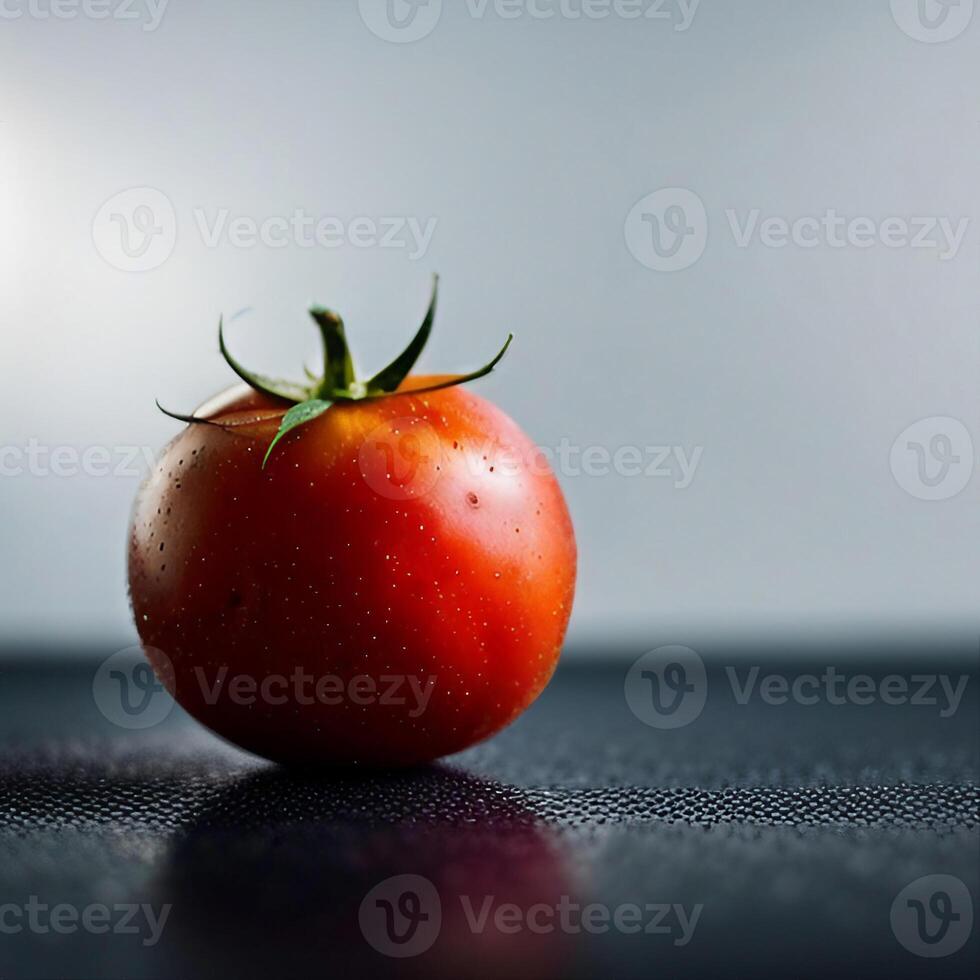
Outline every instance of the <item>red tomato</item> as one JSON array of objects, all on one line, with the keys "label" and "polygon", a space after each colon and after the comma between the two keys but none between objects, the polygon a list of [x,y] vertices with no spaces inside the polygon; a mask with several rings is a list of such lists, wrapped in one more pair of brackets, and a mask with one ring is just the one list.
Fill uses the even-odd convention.
[{"label": "red tomato", "polygon": [[129,584],[136,625],[156,673],[188,712],[219,735],[258,755],[287,764],[411,765],[462,750],[507,726],[539,695],[555,669],[572,606],[576,569],[573,529],[560,488],[539,451],[513,421],[487,401],[460,387],[412,394],[440,380],[409,378],[388,398],[339,402],[279,442],[263,470],[262,462],[288,406],[275,397],[240,386],[201,409],[200,417],[219,424],[192,424],[169,445],[136,501],[129,542]]}]

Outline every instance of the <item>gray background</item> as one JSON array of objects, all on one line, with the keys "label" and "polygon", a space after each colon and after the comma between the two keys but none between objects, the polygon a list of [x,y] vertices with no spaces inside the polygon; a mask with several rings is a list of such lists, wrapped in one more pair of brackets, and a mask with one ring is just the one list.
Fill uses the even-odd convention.
[{"label": "gray background", "polygon": [[[422,314],[432,270],[443,274],[442,310],[423,368],[456,369],[480,364],[512,329],[518,339],[501,371],[479,385],[543,445],[704,447],[694,483],[680,491],[666,478],[562,474],[581,548],[573,638],[688,643],[709,632],[749,637],[889,632],[968,639],[975,619],[980,512],[976,477],[953,500],[918,501],[894,480],[888,457],[897,435],[922,417],[953,416],[980,437],[980,108],[980,13],[962,36],[943,44],[919,43],[898,28],[886,0],[703,0],[688,31],[664,20],[471,17],[463,0],[448,0],[435,31],[415,44],[388,43],[368,31],[355,3],[171,0],[155,32],[136,21],[0,19],[0,446],[160,446],[176,431],[152,401],[188,410],[230,381],[214,347],[218,314],[255,307],[234,338],[244,362],[289,373],[318,345],[303,308],[314,299],[344,312],[360,364],[374,368],[401,346]],[[137,477],[0,477],[0,640],[96,641],[129,635],[124,569],[125,524]],[[417,262],[394,248],[205,247],[193,221],[194,208],[244,215],[405,216],[439,219],[430,250]],[[956,259],[940,262],[934,249],[735,247],[724,212],[793,218],[836,209],[846,216],[972,219]],[[113,269],[93,246],[92,219],[107,198],[136,185],[161,189],[177,211],[177,247],[164,265],[143,274]],[[662,187],[688,187],[703,199],[710,225],[706,252],[692,268],[668,274],[645,269],[625,247],[624,219],[638,199]]]}]

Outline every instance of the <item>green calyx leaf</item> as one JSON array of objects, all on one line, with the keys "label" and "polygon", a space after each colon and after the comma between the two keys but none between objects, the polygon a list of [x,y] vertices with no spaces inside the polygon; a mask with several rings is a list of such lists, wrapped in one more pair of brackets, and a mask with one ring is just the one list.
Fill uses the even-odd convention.
[{"label": "green calyx leaf", "polygon": [[310,392],[307,387],[287,381],[272,379],[249,371],[240,365],[229,352],[224,339],[223,328],[223,317],[219,321],[219,349],[226,362],[239,377],[253,388],[268,395],[278,398],[296,402],[304,400],[310,396]]},{"label": "green calyx leaf", "polygon": [[368,381],[366,387],[369,396],[396,391],[408,375],[420,356],[430,336],[435,316],[438,297],[438,276],[434,277],[432,296],[426,316],[419,330],[408,346],[394,361]]},{"label": "green calyx leaf", "polygon": [[332,404],[328,401],[317,399],[313,399],[293,406],[283,417],[279,430],[269,447],[263,460],[262,467],[264,469],[274,449],[278,444],[288,433],[322,415]]},{"label": "green calyx leaf", "polygon": [[[293,403],[282,419],[281,425],[263,460],[263,469],[273,450],[290,431],[319,417],[334,403],[379,399],[402,393],[416,395],[464,384],[489,374],[505,355],[513,339],[511,333],[500,351],[488,364],[471,373],[447,376],[430,385],[399,390],[409,376],[430,338],[437,306],[439,280],[434,276],[432,295],[423,323],[407,347],[387,366],[366,381],[358,381],[346,337],[344,322],[337,313],[322,307],[313,307],[309,313],[320,330],[324,349],[324,369],[322,378],[305,368],[306,384],[270,378],[245,369],[229,352],[224,338],[223,319],[219,320],[219,350],[236,375],[254,389],[276,399]],[[167,412],[162,410],[173,418],[189,423],[219,424],[205,419]]]},{"label": "green calyx leaf", "polygon": [[160,412],[173,419],[189,424],[216,424],[212,420],[200,418],[196,416],[177,413],[170,411],[163,406],[158,399],[156,402],[156,406]]},{"label": "green calyx leaf", "polygon": [[[496,356],[487,364],[476,371],[466,374],[450,376],[443,380],[434,384],[416,388],[412,388],[404,393],[414,395],[437,391],[467,383],[488,375],[504,357],[514,338],[514,334],[509,334],[503,346]],[[376,395],[370,393],[363,397],[368,399],[388,396],[384,393]]]}]

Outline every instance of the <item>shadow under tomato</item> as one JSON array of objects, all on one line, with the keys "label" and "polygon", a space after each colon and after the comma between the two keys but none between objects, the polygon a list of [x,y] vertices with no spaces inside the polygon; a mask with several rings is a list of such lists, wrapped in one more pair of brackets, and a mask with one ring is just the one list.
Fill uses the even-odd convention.
[{"label": "shadow under tomato", "polygon": [[[218,973],[234,971],[237,975],[304,975],[353,971],[353,975],[402,974],[432,976],[515,976],[570,975],[571,940],[556,929],[543,934],[527,928],[497,928],[500,906],[516,905],[519,919],[535,906],[557,907],[564,896],[574,896],[554,832],[532,812],[518,789],[483,781],[443,765],[409,772],[312,778],[275,768],[245,777],[222,793],[180,835],[157,883],[158,901],[174,905],[168,930],[181,970],[208,964]],[[407,899],[402,883],[413,884]]]}]

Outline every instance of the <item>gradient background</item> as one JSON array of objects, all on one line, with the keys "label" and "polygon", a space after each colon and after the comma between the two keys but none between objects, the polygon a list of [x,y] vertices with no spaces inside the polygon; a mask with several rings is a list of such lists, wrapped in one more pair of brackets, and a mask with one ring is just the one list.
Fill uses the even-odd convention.
[{"label": "gradient background", "polygon": [[[888,464],[895,437],[922,417],[950,416],[980,437],[980,16],[948,44],[922,44],[899,29],[887,0],[702,0],[687,31],[670,20],[535,18],[472,17],[464,0],[448,0],[432,34],[412,44],[375,37],[351,2],[170,0],[156,31],[130,20],[0,19],[0,446],[161,446],[176,430],[152,402],[187,411],[232,380],[215,349],[218,314],[254,307],[233,337],[236,354],[259,369],[291,373],[318,351],[304,308],[314,299],[342,311],[363,370],[382,365],[418,326],[433,270],[444,276],[441,311],[423,369],[466,369],[483,362],[511,329],[518,337],[505,365],[477,389],[511,413],[541,445],[704,447],[694,483],[680,490],[667,478],[562,474],[582,555],[571,644],[693,642],[707,633],[741,636],[917,635],[975,643],[980,506],[975,476],[955,499],[925,503],[902,489]],[[0,642],[123,643],[132,635],[125,592],[124,541],[136,477],[0,476]],[[193,221],[195,208],[261,219],[302,209],[313,217],[408,216],[439,221],[424,259],[386,248],[206,247]],[[935,249],[736,247],[724,213],[754,210],[791,219],[835,209],[847,217],[971,219],[956,258],[940,262]],[[137,185],[164,191],[177,213],[177,246],[163,266],[141,274],[113,269],[93,246],[92,220],[107,198]],[[637,200],[662,187],[687,187],[703,199],[710,227],[704,257],[687,270],[660,274],[641,265],[625,246],[624,220]]]}]

